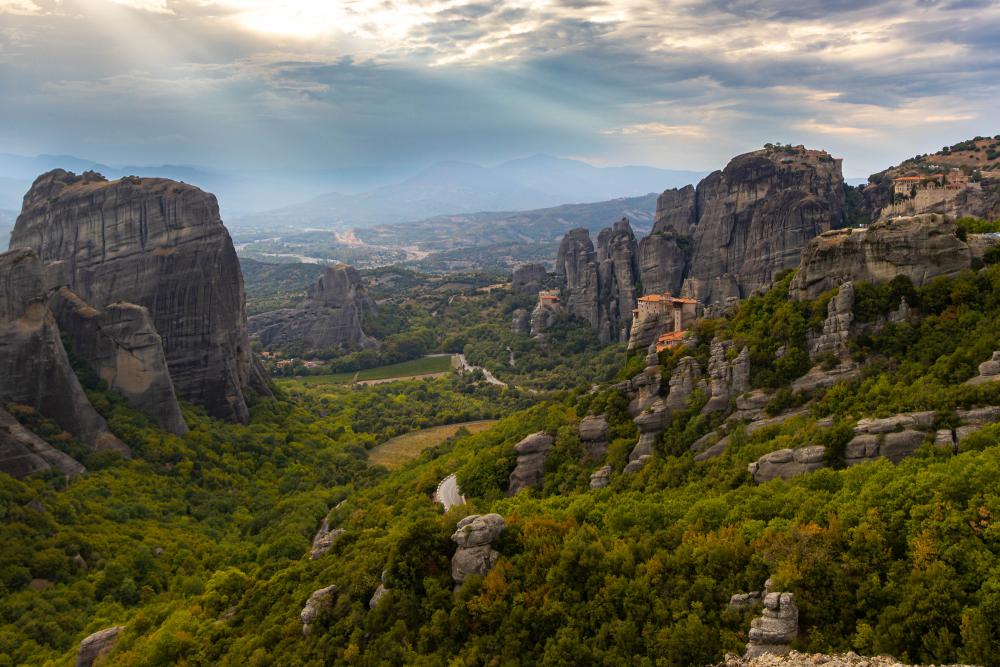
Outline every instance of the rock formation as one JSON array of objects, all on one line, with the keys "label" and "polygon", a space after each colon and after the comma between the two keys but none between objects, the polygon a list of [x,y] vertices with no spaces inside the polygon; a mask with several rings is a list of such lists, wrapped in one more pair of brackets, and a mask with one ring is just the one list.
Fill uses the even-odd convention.
[{"label": "rock formation", "polygon": [[715,339],[712,343],[708,370],[710,389],[710,399],[702,411],[707,412],[723,411],[729,408],[730,399],[750,390],[750,367],[749,352],[747,348],[743,348],[739,354],[730,361],[728,357],[729,351],[733,346],[732,341]]},{"label": "rock formation", "polygon": [[381,575],[380,583],[370,599],[368,605],[369,609],[374,609],[386,594],[390,590],[387,585],[387,571],[384,569]]},{"label": "rock formation", "polygon": [[609,485],[612,471],[611,465],[605,465],[593,472],[590,477],[589,485],[590,489],[596,489],[603,488]]},{"label": "rock formation", "polygon": [[310,559],[315,560],[326,554],[332,547],[335,541],[346,531],[342,528],[330,529],[328,521],[325,517],[313,539],[310,550]]},{"label": "rock formation", "polygon": [[601,459],[607,451],[609,443],[609,426],[605,415],[590,415],[581,420],[579,427],[579,436],[588,458],[595,460]]},{"label": "rock formation", "polygon": [[527,436],[514,447],[517,454],[517,462],[515,468],[510,476],[507,496],[513,496],[525,488],[540,485],[543,479],[545,460],[554,442],[553,438],[544,432],[538,432]]},{"label": "rock formation", "polygon": [[748,466],[748,470],[757,483],[763,483],[775,478],[788,479],[824,467],[825,446],[815,445],[793,449],[783,449],[764,455]]},{"label": "rock formation", "polygon": [[20,249],[0,254],[0,401],[32,406],[45,416],[53,420],[86,444],[96,450],[114,450],[128,455],[129,449],[108,430],[107,424],[90,404],[71,367],[60,337],[59,327],[47,303],[47,292],[43,286],[43,267],[32,250]]},{"label": "rock formation", "polygon": [[248,324],[249,332],[266,347],[278,347],[298,343],[310,350],[325,350],[333,348],[351,349],[376,346],[376,342],[363,332],[362,325],[365,315],[375,311],[375,303],[367,293],[359,272],[353,267],[343,264],[326,267],[325,272],[309,290],[305,299],[298,307],[275,310],[250,317]]},{"label": "rock formation", "polygon": [[95,661],[107,654],[112,650],[120,633],[124,630],[124,626],[114,626],[94,633],[82,640],[79,646],[76,663],[76,667],[91,667]]},{"label": "rock formation", "polygon": [[868,418],[859,420],[854,430],[854,436],[845,447],[845,463],[849,466],[884,457],[895,463],[914,453],[929,437],[927,431],[933,427],[936,414],[932,411],[924,412],[905,413],[886,418]]},{"label": "rock formation", "polygon": [[[641,253],[643,260],[642,282],[648,293],[653,287],[676,288],[684,277],[688,279],[687,294],[703,303],[723,303],[728,296],[745,297],[755,290],[770,283],[776,274],[797,264],[802,249],[809,240],[820,233],[843,224],[846,207],[840,161],[823,152],[796,148],[772,147],[735,157],[722,171],[713,172],[696,187],[665,191],[658,201],[656,223]],[[687,262],[682,264],[670,241],[671,235],[683,241],[673,241],[673,245],[691,247]]]},{"label": "rock formation", "polygon": [[971,252],[968,244],[957,237],[955,224],[941,215],[925,214],[911,217],[881,220],[864,229],[845,229],[826,232],[813,239],[802,252],[800,266],[790,286],[790,297],[797,299],[814,299],[822,293],[848,281],[890,282],[896,276],[907,276],[918,288],[935,277],[953,275],[971,266]]},{"label": "rock formation", "polygon": [[785,654],[789,652],[791,643],[798,635],[798,610],[795,604],[793,594],[785,592],[770,592],[764,598],[764,609],[762,615],[752,621],[749,633],[749,642],[746,648],[746,658],[754,658],[768,653],[777,654]]},{"label": "rock formation", "polygon": [[637,242],[627,219],[623,219],[612,226],[599,232],[596,250],[586,228],[573,229],[562,238],[557,257],[555,278],[563,293],[562,305],[570,313],[588,322],[604,343],[626,340],[632,319],[632,312],[636,305],[639,271]]},{"label": "rock formation", "polygon": [[131,303],[119,302],[110,304],[101,310],[93,308],[64,286],[54,294],[50,303],[57,317],[61,331],[67,334],[74,354],[85,362],[113,389],[121,393],[133,407],[150,415],[161,427],[178,435],[183,435],[188,429],[181,414],[167,366],[161,339],[146,308]]},{"label": "rock formation", "polygon": [[313,625],[322,613],[332,605],[337,589],[335,584],[312,592],[300,613],[300,618],[302,625],[302,635],[306,636],[311,633]]},{"label": "rock formation", "polygon": [[836,296],[828,302],[827,317],[823,324],[822,333],[812,343],[810,349],[810,357],[814,360],[829,354],[841,359],[847,356],[851,325],[853,321],[854,293],[853,283],[848,282],[841,285]]},{"label": "rock formation", "polygon": [[458,522],[456,531],[450,538],[459,546],[452,559],[451,575],[456,585],[460,585],[470,574],[484,575],[495,565],[500,555],[491,545],[503,531],[505,526],[503,517],[497,514],[467,516]]},{"label": "rock formation", "polygon": [[532,337],[541,337],[555,322],[558,317],[564,314],[565,311],[558,297],[555,293],[543,291],[539,293],[539,297],[535,307],[532,312],[530,318],[530,333]]},{"label": "rock formation", "polygon": [[550,281],[549,276],[544,265],[537,263],[528,263],[520,266],[513,271],[512,278],[512,290],[517,294],[535,296],[540,291],[548,286]]},{"label": "rock formation", "polygon": [[92,171],[77,176],[58,168],[39,177],[25,196],[23,208],[11,235],[11,248],[31,247],[46,266],[51,286],[65,286],[98,311],[120,301],[146,307],[160,336],[173,385],[179,396],[203,406],[215,417],[244,422],[248,421],[247,391],[269,391],[249,348],[242,277],[232,241],[219,216],[216,198],[192,186],[166,179],[131,177],[110,181]]},{"label": "rock formation", "polygon": [[1000,380],[1000,351],[994,351],[990,359],[980,364],[978,368],[979,375],[966,382],[973,385],[987,383]]},{"label": "rock formation", "polygon": [[636,416],[633,420],[640,433],[638,441],[629,454],[629,463],[634,462],[645,456],[650,456],[654,454],[656,444],[660,435],[667,425],[669,418],[669,413],[661,402]]},{"label": "rock formation", "polygon": [[26,429],[9,413],[0,408],[0,471],[16,478],[21,478],[36,472],[46,471],[52,469],[60,470],[67,475],[76,475],[86,472],[84,466]]},{"label": "rock formation", "polygon": [[[516,335],[528,335],[531,331],[531,314],[526,310],[522,308],[518,308],[512,314],[512,332]],[[545,327],[543,324],[542,326],[543,330]]]},{"label": "rock formation", "polygon": [[668,409],[677,410],[685,408],[691,396],[696,389],[707,390],[707,385],[701,377],[701,368],[696,359],[692,357],[683,357],[672,372],[669,383],[669,390],[664,403]]}]

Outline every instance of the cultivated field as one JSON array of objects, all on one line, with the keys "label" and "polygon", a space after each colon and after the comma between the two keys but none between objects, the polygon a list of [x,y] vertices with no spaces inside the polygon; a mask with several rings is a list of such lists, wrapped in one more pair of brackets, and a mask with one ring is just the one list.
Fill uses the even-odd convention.
[{"label": "cultivated field", "polygon": [[463,427],[472,433],[478,433],[491,427],[498,420],[481,420],[476,421],[432,427],[395,437],[372,449],[369,453],[369,459],[372,464],[382,465],[390,469],[399,468],[418,456],[423,450],[441,443],[453,435]]}]

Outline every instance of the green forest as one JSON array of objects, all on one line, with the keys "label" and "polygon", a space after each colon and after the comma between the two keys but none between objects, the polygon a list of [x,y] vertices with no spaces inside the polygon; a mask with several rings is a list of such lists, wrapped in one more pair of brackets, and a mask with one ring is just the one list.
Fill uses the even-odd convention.
[{"label": "green forest", "polygon": [[[614,346],[600,352],[568,322],[564,346],[601,367],[593,371],[544,362],[545,349],[514,350],[553,391],[543,395],[488,386],[470,375],[351,388],[283,380],[276,398],[257,402],[250,426],[223,424],[186,405],[190,433],[180,438],[161,431],[97,383],[85,379],[91,399],[136,454],[133,460],[89,452],[34,412],[10,405],[11,412],[56,445],[81,457],[91,473],[67,484],[61,477],[0,478],[0,665],[71,665],[80,638],[114,624],[126,626],[106,665],[708,665],[744,648],[753,611],[728,608],[731,594],[759,589],[770,576],[776,589],[793,592],[800,611],[798,650],[893,655],[907,662],[1000,664],[1000,518],[999,426],[989,426],[963,441],[957,455],[928,445],[896,466],[886,460],[845,468],[841,454],[856,419],[935,409],[938,426],[954,426],[956,409],[1000,404],[1000,383],[964,384],[1000,344],[1000,264],[915,287],[906,280],[856,286],[855,320],[867,326],[850,343],[861,374],[811,398],[790,392],[787,384],[808,369],[807,340],[822,322],[832,293],[810,302],[788,300],[789,273],[764,295],[748,299],[729,318],[699,321],[695,346],[661,353],[664,381],[684,354],[705,361],[713,338],[731,339],[750,350],[752,386],[774,390],[771,413],[802,405],[802,415],[751,433],[738,425],[721,457],[696,463],[687,448],[719,424],[719,417],[699,412],[707,396],[697,391],[664,432],[651,462],[634,475],[614,474],[608,487],[590,491],[589,475],[605,462],[620,470],[638,436],[622,394],[607,384],[591,391],[594,374],[606,383],[635,372],[643,363]],[[499,512],[506,520],[495,568],[455,588],[449,570],[456,522],[468,514]],[[456,435],[392,474],[367,462],[367,450],[391,437],[423,427],[497,417],[498,425],[481,433]],[[464,350],[474,364],[507,355],[509,318],[475,325],[472,311],[481,300],[502,317],[519,305],[497,290],[462,301],[469,323],[445,347]],[[826,468],[788,480],[755,484],[746,467],[767,451],[820,443],[832,452]],[[555,436],[541,487],[505,497],[517,441],[539,430]],[[576,426],[588,414],[607,414],[611,440],[605,461],[587,461]],[[313,590],[335,585],[335,599],[304,637],[299,613]],[[440,480],[454,472],[469,503],[444,513],[431,497]],[[325,555],[310,560],[310,542],[322,519],[344,532]],[[916,314],[906,322],[885,322],[902,298]],[[368,603],[384,574],[387,593],[372,610]]]}]

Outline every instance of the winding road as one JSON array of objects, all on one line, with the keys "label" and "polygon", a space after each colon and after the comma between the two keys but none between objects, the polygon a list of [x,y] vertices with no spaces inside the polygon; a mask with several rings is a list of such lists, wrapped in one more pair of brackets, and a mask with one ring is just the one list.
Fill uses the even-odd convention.
[{"label": "winding road", "polygon": [[435,493],[434,499],[441,504],[446,512],[453,507],[465,504],[465,498],[461,494],[460,490],[457,483],[457,478],[455,474],[451,474],[440,482]]},{"label": "winding road", "polygon": [[502,387],[508,387],[507,383],[503,382],[498,379],[487,369],[483,367],[470,365],[467,360],[464,354],[459,353],[454,356],[457,358],[457,366],[460,372],[475,371],[477,370],[482,372],[487,382],[494,385]]}]

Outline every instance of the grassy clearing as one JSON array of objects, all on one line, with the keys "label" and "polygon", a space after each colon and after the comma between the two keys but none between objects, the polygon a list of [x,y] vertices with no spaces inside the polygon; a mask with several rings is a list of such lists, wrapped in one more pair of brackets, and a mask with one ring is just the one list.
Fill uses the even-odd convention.
[{"label": "grassy clearing", "polygon": [[461,428],[465,428],[474,434],[490,428],[498,420],[481,420],[476,421],[433,427],[395,437],[372,449],[369,453],[369,461],[373,464],[382,465],[389,469],[393,469],[401,467],[418,456],[423,450],[439,444],[456,433]]},{"label": "grassy clearing", "polygon": [[417,359],[390,365],[353,372],[311,376],[296,378],[298,382],[311,385],[326,384],[346,384],[354,382],[372,381],[412,377],[447,372],[451,366],[451,355],[443,356],[427,356]]}]

